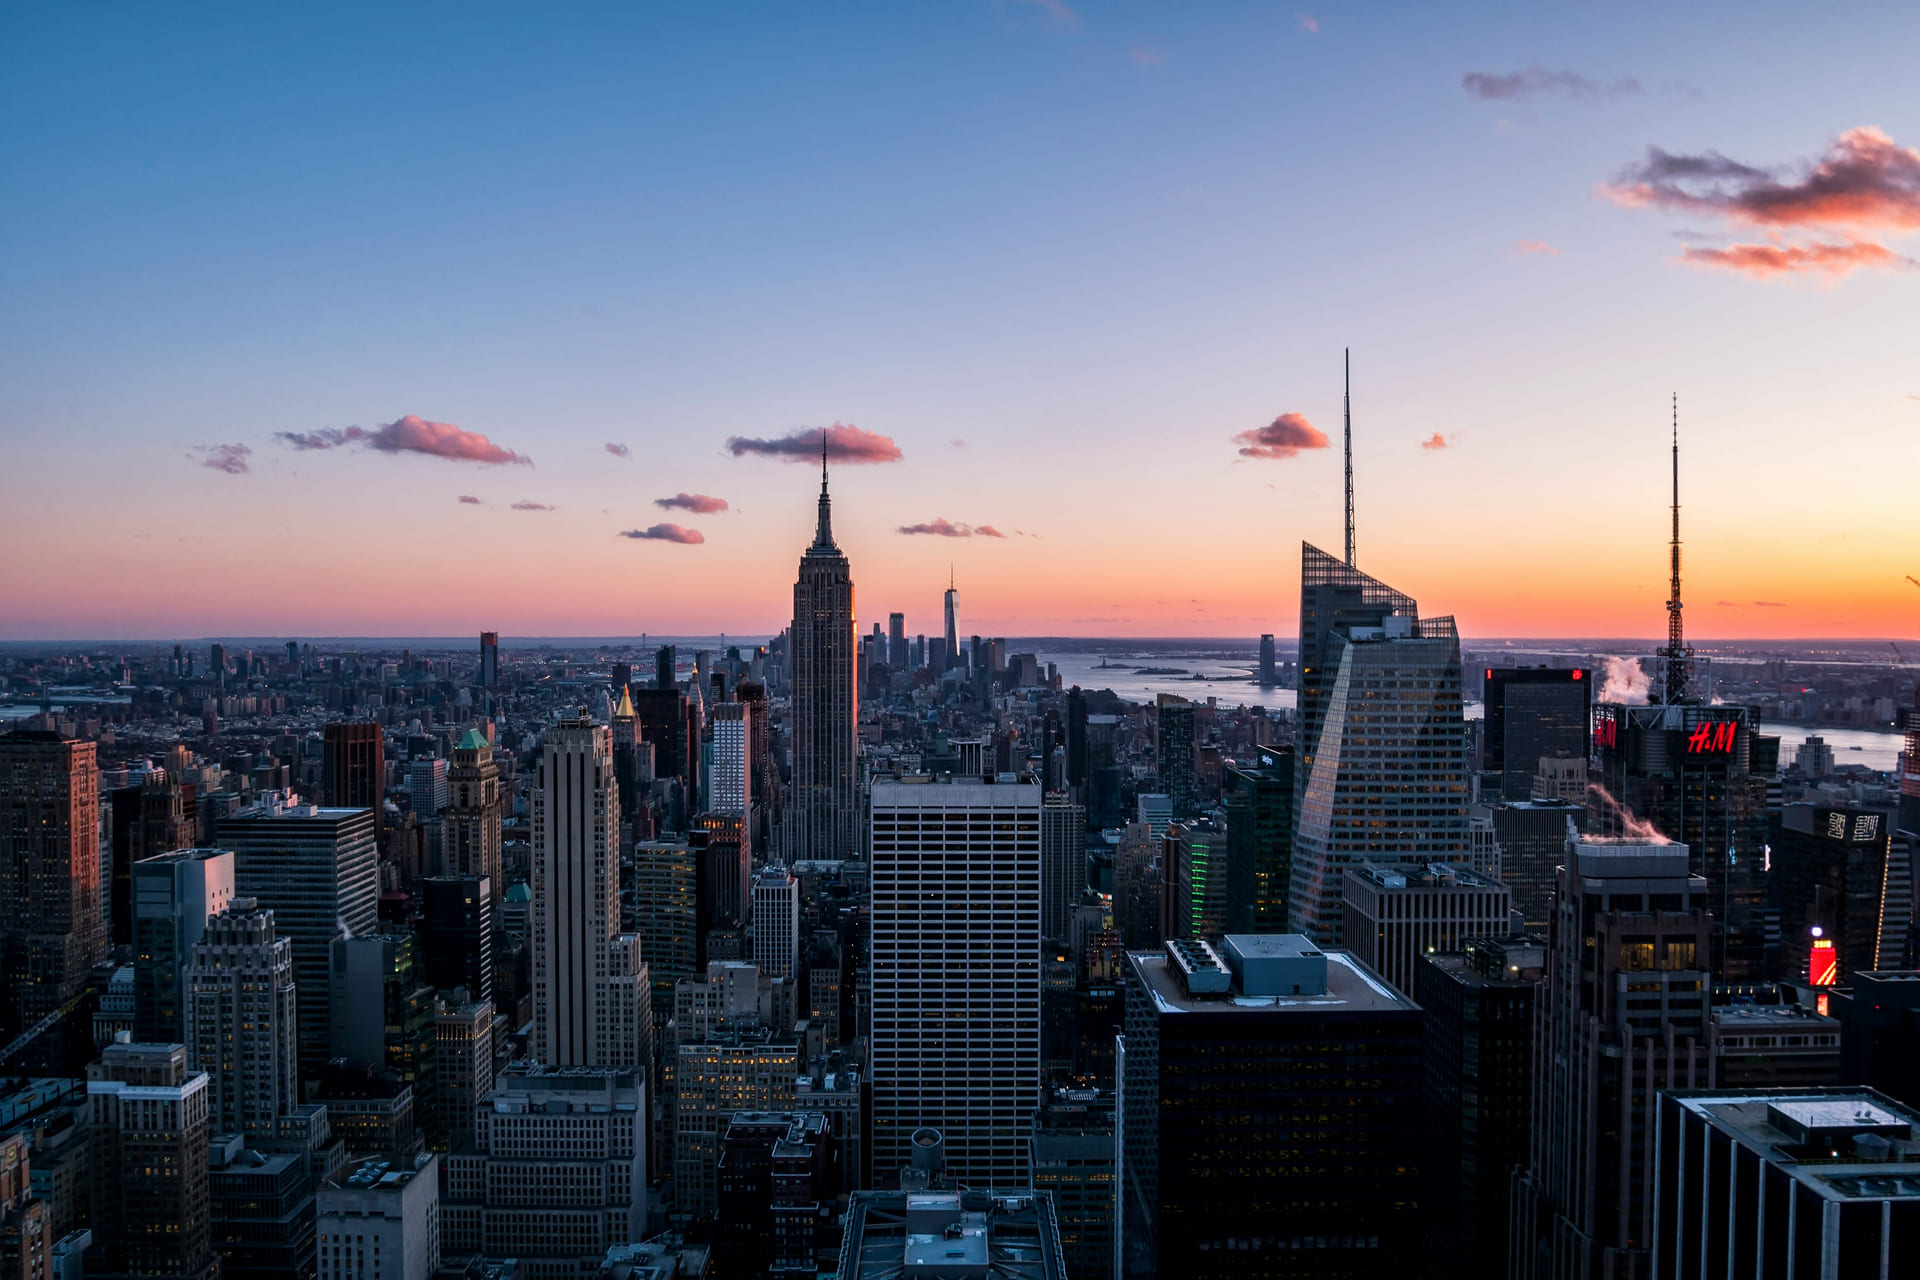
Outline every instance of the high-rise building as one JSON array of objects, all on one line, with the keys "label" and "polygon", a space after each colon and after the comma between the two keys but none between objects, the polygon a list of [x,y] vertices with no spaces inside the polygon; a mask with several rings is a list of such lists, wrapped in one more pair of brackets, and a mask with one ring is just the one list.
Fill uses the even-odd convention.
[{"label": "high-rise building", "polygon": [[1682,1280],[1729,1276],[1805,1280],[1895,1279],[1920,1273],[1920,1184],[1914,1175],[1913,1150],[1920,1137],[1920,1113],[1870,1089],[1724,1089],[1663,1092],[1658,1101],[1660,1142],[1653,1154],[1656,1237],[1651,1252],[1655,1275]]},{"label": "high-rise building", "polygon": [[425,825],[436,825],[448,804],[449,790],[448,760],[436,757],[427,757],[409,761],[407,773],[407,788],[410,811]]},{"label": "high-rise building", "polygon": [[1836,989],[1828,995],[1828,1010],[1842,1028],[1842,1082],[1873,1088],[1909,1106],[1920,1107],[1920,971],[1855,972],[1849,989]]},{"label": "high-rise building", "polygon": [[1536,1041],[1534,1122],[1529,1170],[1516,1179],[1511,1275],[1520,1280],[1571,1280],[1576,1277],[1647,1275],[1654,1235],[1651,1171],[1655,1158],[1654,1100],[1662,1090],[1711,1087],[1708,886],[1691,872],[1687,846],[1584,837],[1569,842],[1554,901]]},{"label": "high-rise building", "polygon": [[440,1266],[442,1243],[439,1169],[436,1155],[423,1155],[414,1160],[376,1156],[357,1162],[324,1184],[315,1198],[318,1280],[430,1280]]},{"label": "high-rise building", "polygon": [[871,979],[872,1185],[892,1185],[908,1159],[911,1134],[922,1126],[941,1130],[953,1176],[975,1187],[1027,1185],[1027,1129],[1039,1102],[1040,926],[1042,791],[1036,783],[990,783],[960,779],[911,783],[880,780],[873,787],[870,863]]},{"label": "high-rise building", "polygon": [[348,1064],[373,1068],[410,1092],[416,1128],[432,1130],[436,1120],[431,1112],[438,1093],[435,1078],[436,994],[426,982],[417,937],[404,934],[376,934],[368,936],[336,938],[332,945],[331,1000],[331,1045],[334,1058]]},{"label": "high-rise building", "polygon": [[1339,673],[1340,654],[1333,642],[1354,629],[1379,629],[1392,614],[1417,615],[1417,602],[1312,545],[1302,543],[1296,795],[1303,794],[1313,770],[1321,728]]},{"label": "high-rise building", "polygon": [[1066,1280],[1104,1280],[1112,1275],[1114,1251],[1114,1098],[1112,1092],[1056,1086],[1051,1089],[1034,1117],[1030,1142],[1033,1189],[1048,1194],[1053,1201],[1061,1242]]},{"label": "high-rise building", "polygon": [[960,654],[957,625],[957,592],[950,572],[950,583],[944,594],[944,655],[946,668],[958,665],[960,661]]},{"label": "high-rise building", "polygon": [[1273,633],[1265,633],[1260,636],[1259,651],[1258,683],[1262,688],[1274,687],[1278,682],[1275,642]]},{"label": "high-rise building", "polygon": [[437,1150],[456,1150],[473,1132],[475,1109],[492,1093],[495,1071],[492,1025],[495,1013],[492,1003],[476,1002],[459,1005],[439,1005],[435,1018],[435,1086],[438,1094],[432,1109],[434,1125],[430,1136]]},{"label": "high-rise building", "polygon": [[[1341,941],[1341,873],[1359,859],[1465,862],[1469,846],[1467,742],[1461,695],[1461,662],[1458,636],[1451,617],[1418,619],[1413,602],[1342,565],[1317,575],[1313,558],[1330,559],[1308,546],[1307,582],[1321,577],[1361,579],[1360,586],[1317,586],[1303,593],[1301,744],[1296,767],[1296,821],[1291,882],[1293,927],[1325,945]],[[1398,601],[1401,611],[1383,614],[1377,624],[1364,624],[1357,615],[1379,614],[1387,597]]]},{"label": "high-rise building", "polygon": [[1546,939],[1537,935],[1505,935],[1469,940],[1459,953],[1422,956],[1411,993],[1424,1012],[1422,1060],[1425,1071],[1423,1098],[1428,1144],[1421,1172],[1427,1258],[1434,1280],[1481,1280],[1506,1274],[1510,1247],[1510,1184],[1513,1171],[1527,1164],[1533,1111],[1535,1009],[1545,965]]},{"label": "high-rise building", "polygon": [[718,1181],[716,1172],[721,1140],[731,1116],[741,1111],[792,1110],[795,1098],[795,1083],[806,1058],[794,1034],[761,1027],[713,1031],[696,1042],[681,1038],[675,1059],[674,1190],[676,1209],[697,1219],[710,1219],[717,1210]]},{"label": "high-rise building", "polygon": [[652,986],[651,1005],[657,1028],[673,1015],[675,983],[698,972],[701,927],[698,898],[699,852],[686,841],[638,841],[633,847],[633,886],[642,957],[649,971]]},{"label": "high-rise building", "polygon": [[1194,760],[1194,707],[1189,700],[1177,695],[1163,693],[1156,696],[1155,715],[1155,745],[1157,773],[1160,791],[1169,798],[1173,820],[1180,820],[1193,816],[1197,806],[1197,791]]},{"label": "high-rise building", "polygon": [[92,967],[107,957],[107,939],[101,916],[98,775],[95,743],[62,738],[52,731],[18,731],[0,737],[0,994],[0,1033],[9,1037],[52,1013],[82,991]]},{"label": "high-rise building", "polygon": [[675,645],[667,644],[656,649],[654,691],[678,690],[677,668],[677,653]]},{"label": "high-rise building", "polygon": [[478,682],[483,689],[490,689],[499,686],[498,645],[498,635],[494,632],[481,632],[480,637],[480,654]]},{"label": "high-rise building", "polygon": [[847,559],[832,539],[824,444],[816,539],[802,556],[794,592],[794,619],[790,635],[792,672],[791,723],[793,793],[788,813],[787,861],[848,858],[860,849],[860,799],[856,766],[855,595]]},{"label": "high-rise building", "polygon": [[210,917],[226,910],[235,895],[235,861],[232,852],[209,849],[183,849],[146,858],[131,867],[135,994],[133,1038],[144,1043],[172,1043],[185,1038],[186,970]]},{"label": "high-rise building", "polygon": [[272,1136],[280,1118],[299,1105],[297,1015],[291,942],[277,937],[272,912],[259,909],[248,899],[239,899],[206,922],[185,969],[185,1039],[190,1069],[206,1073],[210,1082],[210,1122],[215,1133]]},{"label": "high-rise building", "polygon": [[18,1133],[0,1139],[0,1275],[7,1280],[53,1280],[55,1237],[51,1203],[34,1192],[31,1175],[31,1135]]},{"label": "high-rise building", "polygon": [[752,728],[753,704],[743,702],[717,703],[712,709],[712,766],[709,774],[706,807],[710,812],[732,816],[745,816],[750,809],[753,793],[752,760]]},{"label": "high-rise building", "polygon": [[1842,1033],[1839,1021],[1796,1003],[1766,1004],[1744,1003],[1717,1005],[1711,1011],[1709,1039],[1715,1085],[1720,1089],[1799,1088],[1842,1084]]},{"label": "high-rise building", "polygon": [[904,613],[894,612],[889,615],[888,648],[888,665],[891,673],[902,673],[907,670],[909,660],[908,643],[904,622]]},{"label": "high-rise building", "polygon": [[495,885],[501,885],[501,828],[505,802],[492,748],[478,731],[470,728],[455,747],[447,775],[448,799],[443,817],[442,874],[466,877],[485,877]]},{"label": "high-rise building", "polygon": [[1289,913],[1293,825],[1293,751],[1291,747],[1258,747],[1252,765],[1229,765],[1224,772],[1224,806],[1227,830],[1226,903],[1227,933],[1278,933],[1286,930]]},{"label": "high-rise building", "polygon": [[486,876],[436,876],[421,882],[421,912],[416,933],[425,984],[445,993],[463,988],[469,1001],[493,1002],[493,916],[492,883]]},{"label": "high-rise building", "polygon": [[751,889],[752,905],[753,959],[760,970],[773,978],[796,979],[801,945],[801,898],[799,881],[783,867],[770,867],[753,876]]},{"label": "high-rise building", "polygon": [[1165,880],[1160,933],[1163,939],[1195,939],[1217,937],[1226,932],[1228,908],[1227,885],[1227,831],[1209,818],[1172,823],[1163,841],[1161,862]]},{"label": "high-rise building", "polygon": [[235,892],[272,911],[278,936],[292,941],[297,1001],[301,1078],[313,1079],[329,1057],[329,983],[331,944],[336,937],[373,933],[378,920],[378,874],[374,816],[370,809],[313,806],[283,794],[270,794],[255,805],[219,819],[216,843],[234,853]]},{"label": "high-rise building", "polygon": [[1588,750],[1592,701],[1592,672],[1586,668],[1490,667],[1484,668],[1482,768],[1499,779],[1500,797],[1513,802],[1531,798],[1533,781],[1541,760],[1560,757],[1584,759]]},{"label": "high-rise building", "polygon": [[1087,886],[1086,823],[1084,807],[1062,793],[1048,793],[1042,806],[1041,855],[1041,929],[1043,937],[1063,941],[1068,937],[1070,912]]},{"label": "high-rise building", "polygon": [[1168,941],[1160,951],[1126,953],[1125,1030],[1116,1049],[1116,1277],[1370,1277],[1410,1273],[1419,1265],[1416,1179],[1421,1135],[1421,1010],[1344,952],[1324,951],[1300,935],[1227,935],[1218,950],[1206,942]]},{"label": "high-rise building", "polygon": [[212,1243],[208,1144],[210,1136],[211,1090],[208,1075],[188,1069],[186,1048],[178,1043],[162,1045],[121,1042],[106,1046],[99,1061],[87,1067],[92,1170],[91,1225],[95,1240],[86,1263],[88,1275],[198,1278],[218,1276],[220,1265]]},{"label": "high-rise building", "polygon": [[1088,707],[1086,693],[1076,684],[1067,691],[1066,738],[1067,762],[1066,769],[1068,788],[1083,805],[1087,805],[1090,799],[1088,791],[1089,775]]},{"label": "high-rise building", "polygon": [[608,728],[583,719],[563,719],[547,731],[532,803],[533,891],[531,952],[535,1011],[533,1056],[543,1064],[647,1071],[651,1058],[651,993],[639,935],[621,933],[618,848],[619,808]]},{"label": "high-rise building", "polygon": [[132,864],[149,857],[191,847],[199,842],[197,787],[163,770],[152,771],[134,785],[113,789],[109,804],[112,868],[101,873],[111,879],[111,941],[114,946],[133,944]]},{"label": "high-rise building", "polygon": [[1571,833],[1577,835],[1588,819],[1584,799],[1579,802],[1540,799],[1496,804],[1487,807],[1500,853],[1500,879],[1511,891],[1512,909],[1520,912],[1528,932],[1545,932],[1559,865],[1563,862]]},{"label": "high-rise building", "polygon": [[1770,842],[1769,868],[1766,880],[1768,904],[1778,916],[1781,936],[1790,949],[1780,967],[1785,978],[1809,981],[1816,976],[1806,972],[1809,938],[1824,938],[1832,945],[1836,970],[1832,984],[1849,986],[1855,973],[1901,968],[1908,953],[1913,898],[1906,842],[1892,839],[1891,814],[1886,809],[1822,804],[1785,805]]},{"label": "high-rise building", "polygon": [[841,1181],[831,1158],[833,1143],[828,1116],[799,1110],[766,1112],[736,1111],[723,1132],[716,1169],[719,1239],[715,1248],[716,1262],[727,1266],[726,1274],[810,1278],[819,1275],[818,1256],[823,1234],[831,1233],[829,1244],[837,1243],[838,1231],[831,1209]]},{"label": "high-rise building", "polygon": [[386,776],[384,736],[378,723],[332,722],[323,727],[323,801],[330,808],[365,808],[373,811],[377,828],[383,829]]},{"label": "high-rise building", "polygon": [[1509,926],[1510,896],[1506,886],[1459,865],[1377,863],[1369,860],[1346,869],[1343,884],[1343,934],[1352,953],[1402,992],[1411,995],[1419,962],[1424,955],[1461,952],[1469,939],[1505,935]]},{"label": "high-rise building", "polygon": [[[889,1280],[902,1276],[985,1276],[997,1274],[1048,1279],[1065,1274],[1059,1229],[1051,1199],[1046,1193],[1021,1188],[971,1187],[965,1190],[859,1191],[850,1195],[835,1272],[839,1280]],[[942,1135],[926,1129],[927,1149],[936,1148]]]}]

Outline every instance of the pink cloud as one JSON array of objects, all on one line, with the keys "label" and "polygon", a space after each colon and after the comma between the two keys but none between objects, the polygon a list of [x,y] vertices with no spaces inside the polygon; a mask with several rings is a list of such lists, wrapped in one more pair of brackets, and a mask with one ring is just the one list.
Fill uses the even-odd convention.
[{"label": "pink cloud", "polygon": [[766,439],[735,436],[727,440],[727,448],[736,457],[752,454],[775,457],[794,462],[815,462],[821,456],[823,436],[829,460],[845,463],[882,463],[900,460],[903,455],[895,442],[888,436],[867,431],[854,425],[837,423],[824,428],[804,428],[780,437]]},{"label": "pink cloud", "polygon": [[616,457],[625,458],[629,457],[631,452],[630,447],[624,443],[608,442],[604,445],[605,452]]},{"label": "pink cloud", "polygon": [[907,535],[929,535],[955,538],[978,537],[1005,538],[1005,534],[990,525],[973,525],[948,521],[942,516],[932,521],[898,527],[898,532]]},{"label": "pink cloud", "polygon": [[1527,255],[1542,254],[1552,256],[1561,256],[1562,250],[1544,241],[1521,239],[1516,241],[1512,251],[1518,254]]},{"label": "pink cloud", "polygon": [[1438,451],[1451,447],[1451,442],[1438,432],[1434,432],[1429,438],[1420,442],[1420,446],[1423,450]]},{"label": "pink cloud", "polygon": [[1325,433],[1313,426],[1302,413],[1284,413],[1266,426],[1237,433],[1232,439],[1241,444],[1240,455],[1247,458],[1280,459],[1295,457],[1300,451],[1327,448],[1329,442]]},{"label": "pink cloud", "polygon": [[1297,27],[1300,31],[1310,34],[1318,34],[1321,29],[1320,24],[1316,17],[1310,13],[1304,12],[1299,12],[1294,15]]},{"label": "pink cloud", "polygon": [[1750,166],[1711,150],[1692,155],[1670,153],[1651,146],[1645,161],[1628,167],[1601,192],[1621,205],[1712,213],[1752,225],[1825,229],[1848,227],[1920,228],[1920,150],[1900,147],[1884,131],[1867,125],[1844,132],[1818,160],[1800,163],[1798,179],[1781,182],[1770,168]]},{"label": "pink cloud", "polygon": [[458,500],[461,504],[480,505],[482,500],[479,497],[471,495],[459,495]]},{"label": "pink cloud", "polygon": [[1731,270],[1762,280],[1788,274],[1822,274],[1834,278],[1861,268],[1915,267],[1916,263],[1875,242],[1851,239],[1843,243],[1815,242],[1803,244],[1779,243],[1756,243],[1736,244],[1724,247],[1687,247],[1680,260],[1689,265]]},{"label": "pink cloud", "polygon": [[244,444],[235,443],[195,447],[194,453],[199,455],[199,465],[231,475],[247,474],[251,471],[249,461],[252,449]]},{"label": "pink cloud", "polygon": [[511,509],[517,511],[554,511],[556,507],[528,500],[523,500],[511,503]]},{"label": "pink cloud", "polygon": [[408,415],[370,431],[358,426],[319,429],[311,432],[276,432],[274,438],[299,451],[327,450],[358,442],[384,453],[417,453],[451,460],[493,464],[513,463],[531,466],[531,459],[491,442],[485,435],[464,430],[452,424],[423,419],[417,415]]},{"label": "pink cloud", "polygon": [[674,523],[659,523],[646,528],[622,531],[619,536],[637,540],[656,540],[688,545],[704,544],[705,538],[698,530],[686,528]]},{"label": "pink cloud", "polygon": [[682,492],[671,497],[655,499],[653,504],[664,509],[682,509],[698,514],[712,514],[729,510],[729,504],[726,500],[702,494],[693,494]]}]

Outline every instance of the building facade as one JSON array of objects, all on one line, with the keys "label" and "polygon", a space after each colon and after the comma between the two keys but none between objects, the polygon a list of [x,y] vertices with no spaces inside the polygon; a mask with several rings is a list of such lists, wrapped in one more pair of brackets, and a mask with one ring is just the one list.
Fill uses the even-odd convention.
[{"label": "building facade", "polygon": [[501,874],[502,817],[506,805],[492,748],[477,730],[469,729],[455,747],[447,777],[448,799],[442,818],[442,874],[466,877],[485,876],[496,886],[502,885]]},{"label": "building facade", "polygon": [[63,738],[50,731],[17,731],[0,737],[0,990],[0,1032],[10,1037],[56,1011],[81,992],[94,965],[107,958],[107,934],[101,917],[99,776],[94,743]]},{"label": "building facade", "polygon": [[210,1081],[210,1118],[214,1133],[265,1136],[276,1133],[279,1118],[299,1104],[297,1010],[292,942],[277,936],[272,913],[242,898],[206,922],[185,971],[186,1004],[185,1033],[189,1068],[206,1073]]},{"label": "building facade", "polygon": [[227,909],[235,890],[234,855],[226,850],[182,849],[143,859],[130,868],[135,987],[133,1038],[145,1043],[171,1043],[185,1037],[186,970],[210,917]]},{"label": "building facade", "polygon": [[1368,861],[1345,870],[1343,890],[1344,936],[1353,955],[1404,993],[1412,994],[1420,960],[1427,955],[1462,952],[1468,939],[1504,936],[1509,928],[1510,896],[1505,885],[1459,865],[1377,863]]},{"label": "building facade", "polygon": [[847,559],[833,541],[823,439],[822,481],[815,540],[801,558],[794,593],[794,616],[789,638],[791,653],[791,725],[793,790],[787,804],[787,838],[783,852],[785,861],[847,858],[861,848],[856,725],[857,711],[855,594]]}]

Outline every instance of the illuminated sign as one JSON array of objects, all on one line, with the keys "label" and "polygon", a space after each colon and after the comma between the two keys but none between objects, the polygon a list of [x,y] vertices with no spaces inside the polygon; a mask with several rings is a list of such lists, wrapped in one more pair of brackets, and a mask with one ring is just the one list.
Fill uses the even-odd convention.
[{"label": "illuminated sign", "polygon": [[1584,676],[1584,671],[1577,668],[1572,670],[1570,678],[1574,681],[1580,681]]},{"label": "illuminated sign", "polygon": [[1737,726],[1736,721],[1702,722],[1687,736],[1687,754],[1721,754],[1733,751]]},{"label": "illuminated sign", "polygon": [[1843,811],[1827,811],[1826,816],[1826,836],[1830,839],[1864,843],[1873,841],[1877,836],[1879,824],[1879,814],[1849,814]]},{"label": "illuminated sign", "polygon": [[1817,938],[1811,943],[1808,972],[1810,985],[1821,986],[1831,986],[1837,984],[1837,954],[1831,939]]},{"label": "illuminated sign", "polygon": [[1602,715],[1597,717],[1594,724],[1594,744],[1596,748],[1616,748],[1618,744],[1618,722],[1610,715]]}]

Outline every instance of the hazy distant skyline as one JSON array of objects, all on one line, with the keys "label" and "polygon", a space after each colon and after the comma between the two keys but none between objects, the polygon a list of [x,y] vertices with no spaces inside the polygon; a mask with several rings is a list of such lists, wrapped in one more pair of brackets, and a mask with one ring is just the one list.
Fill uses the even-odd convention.
[{"label": "hazy distant skyline", "polygon": [[951,563],[967,635],[1240,636],[1295,628],[1300,539],[1340,548],[1341,348],[1352,345],[1359,566],[1480,636],[1658,636],[1664,628],[1668,399],[1680,394],[1688,634],[1746,638],[1920,635],[1920,556],[1906,480],[1919,462],[1920,100],[1910,85],[1920,11],[1906,6],[1592,9],[980,3],[727,8],[172,10],[16,6],[0,17],[0,185],[0,637],[768,634],[783,626],[819,483],[808,432],[835,425],[834,533],[851,561],[861,628],[895,610],[933,635]]}]

